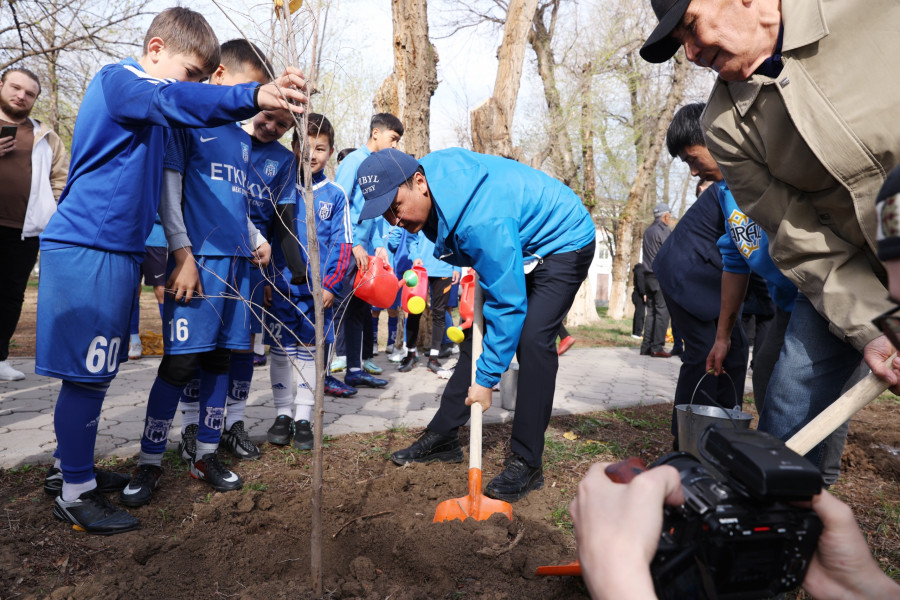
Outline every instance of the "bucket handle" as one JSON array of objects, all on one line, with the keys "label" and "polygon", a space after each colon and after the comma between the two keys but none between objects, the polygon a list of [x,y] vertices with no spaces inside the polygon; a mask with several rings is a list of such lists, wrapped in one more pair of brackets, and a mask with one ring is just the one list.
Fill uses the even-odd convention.
[{"label": "bucket handle", "polygon": [[[735,404],[733,408],[735,410],[740,410],[740,403],[738,399],[736,387],[734,381],[727,372],[724,371],[721,373],[727,376],[731,384],[735,398]],[[691,406],[698,390],[701,384],[706,377],[711,374],[711,371],[707,371],[700,379],[696,385],[693,392],[688,406]],[[722,406],[718,401],[706,394],[707,398],[720,408],[727,410],[726,407]]]},{"label": "bucket handle", "polygon": [[[727,372],[723,371],[723,374],[726,375],[731,383],[734,392],[736,404],[731,410],[723,406],[714,398],[705,392],[701,392],[715,405],[725,411],[731,423],[732,427],[736,429],[737,427],[732,411],[742,412],[740,408],[740,404],[737,400],[737,394],[736,387],[733,380]],[[711,371],[707,371],[700,379],[696,385],[689,404],[687,410],[688,413],[692,412],[691,408],[694,397],[698,390],[700,385],[707,375],[711,375]]]}]

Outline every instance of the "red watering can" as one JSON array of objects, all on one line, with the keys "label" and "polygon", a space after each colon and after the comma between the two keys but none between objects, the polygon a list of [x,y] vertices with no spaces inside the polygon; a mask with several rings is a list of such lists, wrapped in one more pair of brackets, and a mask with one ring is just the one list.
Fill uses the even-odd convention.
[{"label": "red watering can", "polygon": [[404,273],[403,279],[400,283],[402,288],[401,299],[401,307],[405,312],[413,314],[419,314],[423,312],[425,307],[425,299],[428,287],[428,276],[427,271],[422,265],[416,265]]},{"label": "red watering can", "polygon": [[463,322],[458,326],[449,327],[447,330],[447,335],[453,342],[458,344],[462,342],[464,338],[464,334],[462,330],[471,327],[474,316],[474,304],[475,286],[477,285],[476,276],[472,270],[460,279],[459,305],[458,309]]},{"label": "red watering can", "polygon": [[396,298],[398,285],[403,285],[398,280],[391,267],[382,258],[369,256],[369,262],[367,271],[357,271],[354,283],[354,294],[364,301],[376,307],[386,309],[392,306]]}]

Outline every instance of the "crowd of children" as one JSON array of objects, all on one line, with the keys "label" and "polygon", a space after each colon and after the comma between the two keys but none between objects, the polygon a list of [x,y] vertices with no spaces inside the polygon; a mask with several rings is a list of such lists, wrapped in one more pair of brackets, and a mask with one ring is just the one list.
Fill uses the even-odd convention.
[{"label": "crowd of children", "polygon": [[[349,363],[344,383],[328,374],[323,391],[337,397],[353,396],[358,386],[383,387],[388,383],[370,357],[377,354],[377,311],[353,295],[354,274],[366,269],[370,253],[393,261],[428,260],[427,242],[380,224],[362,228],[356,223],[364,201],[356,181],[356,167],[371,153],[396,145],[404,130],[399,120],[386,112],[373,116],[368,144],[343,153],[335,184],[323,172],[334,151],[334,128],[324,115],[309,114],[305,141],[295,131],[293,152],[280,142],[306,104],[302,74],[292,66],[273,81],[273,68],[258,46],[239,38],[220,45],[204,17],[186,8],[169,8],[155,17],[145,37],[142,57],[103,67],[88,86],[73,133],[71,171],[57,211],[41,238],[42,270],[39,292],[36,373],[63,379],[54,417],[58,447],[44,487],[54,497],[53,516],[89,533],[108,535],[138,528],[139,521],[104,495],[119,491],[119,504],[135,508],[150,502],[163,474],[162,460],[170,429],[180,405],[182,426],[179,454],[193,476],[220,492],[241,489],[241,477],[218,460],[219,446],[239,459],[254,460],[261,454],[244,427],[244,413],[255,365],[265,364],[261,343],[270,345],[269,364],[276,415],[266,437],[270,443],[312,449],[313,359],[316,342],[302,167],[298,168],[303,142],[308,144],[328,351],[340,331],[338,355]],[[136,324],[139,295],[121,290],[138,290],[143,267],[144,281],[154,286],[162,317],[164,354],[148,397],[137,468],[132,476],[94,468],[94,448],[102,402],[121,361],[142,355]],[[441,272],[429,263],[435,319],[429,367],[438,371],[437,357],[453,353],[443,334],[451,285],[458,281],[459,270]],[[418,315],[408,330],[401,371],[408,371],[416,350]],[[396,310],[391,310],[389,347],[397,334]],[[385,249],[392,238],[404,246],[400,252]],[[95,285],[82,285],[88,272]]]}]

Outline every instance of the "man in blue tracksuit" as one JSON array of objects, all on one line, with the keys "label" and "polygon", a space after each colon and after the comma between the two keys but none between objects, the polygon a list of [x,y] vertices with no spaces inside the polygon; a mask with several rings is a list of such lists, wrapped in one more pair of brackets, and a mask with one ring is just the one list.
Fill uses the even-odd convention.
[{"label": "man in blue tracksuit", "polygon": [[561,323],[587,273],[594,254],[595,228],[588,212],[571,189],[543,173],[509,159],[484,155],[457,148],[430,153],[419,162],[399,150],[388,149],[372,154],[358,168],[358,182],[366,201],[359,220],[382,216],[392,225],[398,225],[412,233],[422,231],[435,245],[434,256],[456,266],[471,266],[478,272],[484,296],[485,331],[482,354],[477,363],[476,383],[471,386],[471,339],[462,344],[460,361],[442,396],[441,405],[424,434],[411,446],[390,456],[396,464],[433,461],[460,462],[463,457],[457,431],[469,418],[468,405],[478,401],[486,410],[491,404],[491,390],[516,354],[520,366],[517,405],[510,445],[512,452],[505,469],[486,486],[486,495],[511,502],[523,498],[532,490],[543,488],[542,459],[545,431],[551,415],[558,359],[554,341]]}]

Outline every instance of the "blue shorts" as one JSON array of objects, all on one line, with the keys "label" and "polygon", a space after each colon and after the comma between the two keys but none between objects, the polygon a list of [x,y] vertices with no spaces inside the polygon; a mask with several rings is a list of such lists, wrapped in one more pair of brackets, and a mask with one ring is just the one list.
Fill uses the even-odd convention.
[{"label": "blue shorts", "polygon": [[119,363],[127,360],[131,313],[137,298],[135,293],[140,281],[140,261],[128,253],[116,253],[75,246],[42,250],[40,261],[41,272],[37,316],[35,373],[76,382],[95,382],[110,381],[117,374]]},{"label": "blue shorts", "polygon": [[250,300],[251,322],[251,333],[256,334],[262,333],[262,322],[264,307],[264,287],[269,284],[264,270],[251,265],[249,272]]},{"label": "blue shorts", "polygon": [[[173,355],[206,352],[217,348],[227,348],[237,350],[250,350],[250,326],[252,317],[248,307],[250,262],[242,257],[199,256],[197,260],[203,294],[202,298],[195,298],[188,304],[174,301],[173,295],[167,294],[163,311],[164,337],[164,353]],[[174,257],[170,257],[168,269],[170,275],[174,267]]]},{"label": "blue shorts", "polygon": [[[311,296],[293,297],[289,299],[283,294],[273,289],[272,305],[265,315],[265,344],[275,347],[284,347],[295,346],[299,344],[309,345],[316,344],[314,319],[315,313],[314,302]],[[326,343],[334,343],[334,338],[332,322],[333,318],[332,308],[324,308]]]}]

